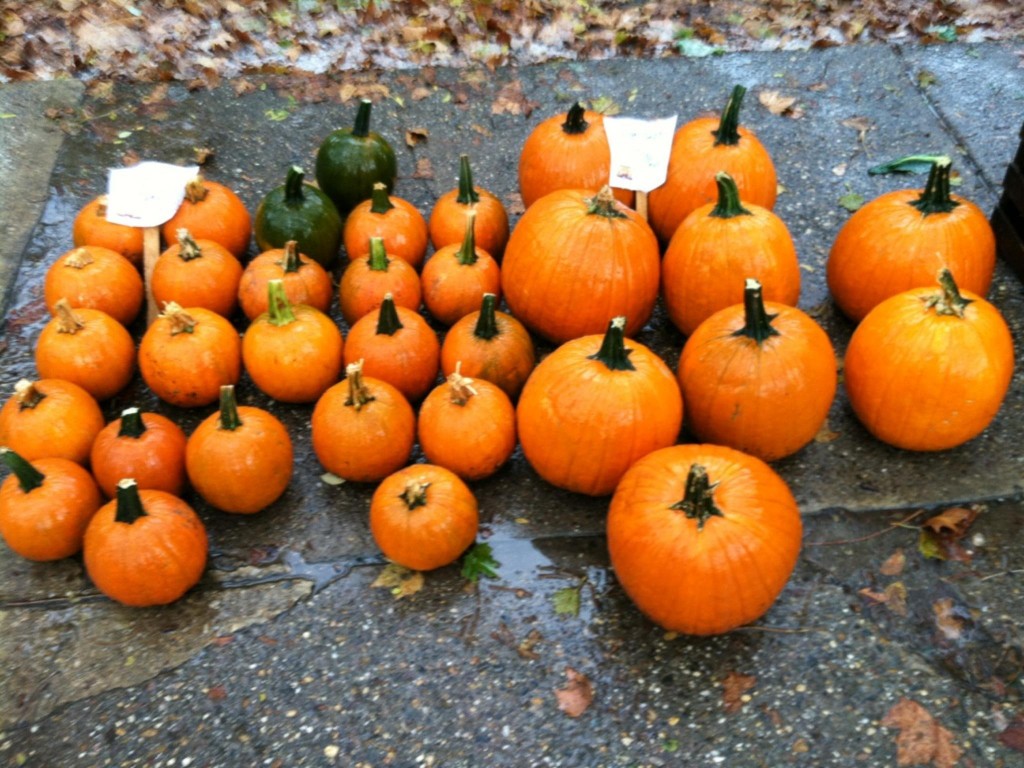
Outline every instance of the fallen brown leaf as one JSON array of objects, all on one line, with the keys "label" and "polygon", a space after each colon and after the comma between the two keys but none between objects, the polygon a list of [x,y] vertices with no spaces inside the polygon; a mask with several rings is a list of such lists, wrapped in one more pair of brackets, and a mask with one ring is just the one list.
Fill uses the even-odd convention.
[{"label": "fallen brown leaf", "polygon": [[902,573],[906,563],[906,556],[903,548],[897,548],[880,566],[879,571],[882,575],[889,576],[896,576]]},{"label": "fallen brown leaf", "polygon": [[722,681],[725,712],[732,714],[740,710],[744,704],[743,695],[756,685],[756,677],[751,675],[745,675],[730,671]]},{"label": "fallen brown leaf", "polygon": [[875,126],[867,117],[860,116],[842,120],[840,124],[858,131],[858,141],[863,142],[868,131],[873,130]]},{"label": "fallen brown leaf", "polygon": [[415,170],[411,176],[411,178],[418,179],[434,179],[434,173],[430,159],[425,157],[417,159]]},{"label": "fallen brown leaf", "polygon": [[406,130],[405,139],[407,146],[414,147],[420,143],[426,141],[429,136],[429,130],[424,127],[414,127]]},{"label": "fallen brown leaf", "polygon": [[948,597],[937,600],[933,603],[933,610],[936,626],[945,639],[953,641],[960,638],[964,630],[965,622],[957,613],[957,608],[953,599]]},{"label": "fallen brown leaf", "polygon": [[424,586],[423,573],[406,568],[395,563],[389,563],[381,572],[370,587],[388,589],[396,599],[401,599],[418,593]]},{"label": "fallen brown leaf", "polygon": [[566,671],[567,682],[562,688],[556,689],[555,693],[559,710],[571,717],[576,718],[580,717],[592,703],[594,694],[592,683],[585,675],[567,666]]},{"label": "fallen brown leaf", "polygon": [[797,119],[803,116],[803,110],[795,106],[798,98],[784,96],[778,91],[771,90],[769,91],[761,91],[758,96],[760,103],[768,109],[772,114]]},{"label": "fallen brown leaf", "polygon": [[957,507],[944,510],[925,521],[923,525],[937,534],[958,539],[964,535],[982,509],[979,505],[973,505],[969,507]]},{"label": "fallen brown leaf", "polygon": [[889,711],[881,721],[883,727],[899,729],[900,733],[896,736],[897,766],[931,765],[935,768],[953,768],[964,751],[954,743],[952,734],[938,723],[928,711],[916,701],[903,697]]},{"label": "fallen brown leaf", "polygon": [[502,114],[521,115],[528,118],[537,104],[527,99],[523,91],[522,81],[516,79],[504,85],[499,91],[491,107],[491,114]]}]

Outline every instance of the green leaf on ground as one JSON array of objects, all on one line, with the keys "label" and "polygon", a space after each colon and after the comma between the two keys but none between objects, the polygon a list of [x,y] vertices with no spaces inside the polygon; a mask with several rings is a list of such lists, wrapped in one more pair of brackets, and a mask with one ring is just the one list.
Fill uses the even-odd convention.
[{"label": "green leaf on ground", "polygon": [[471,582],[477,582],[481,576],[488,578],[498,578],[499,574],[497,570],[501,565],[494,557],[491,545],[487,543],[475,543],[467,552],[463,558],[461,574],[465,579]]},{"label": "green leaf on ground", "polygon": [[948,156],[919,154],[906,156],[871,167],[868,171],[868,175],[879,175],[899,173],[908,173],[921,174],[930,172],[932,165],[939,160],[948,160]]},{"label": "green leaf on ground", "polygon": [[582,583],[575,586],[565,587],[555,592],[552,597],[552,601],[554,608],[556,614],[578,616],[580,611],[580,605],[581,591]]},{"label": "green leaf on ground", "polygon": [[849,211],[854,212],[858,210],[865,202],[863,196],[855,192],[850,191],[840,197],[838,201],[841,206]]}]

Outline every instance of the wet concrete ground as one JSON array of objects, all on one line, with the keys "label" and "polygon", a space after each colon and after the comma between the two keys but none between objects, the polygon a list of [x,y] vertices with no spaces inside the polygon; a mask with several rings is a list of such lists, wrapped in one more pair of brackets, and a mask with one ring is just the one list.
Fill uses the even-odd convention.
[{"label": "wet concrete ground", "polygon": [[[325,485],[308,439],[309,408],[273,404],[243,379],[239,400],[273,409],[289,425],[296,448],[295,481],[279,503],[252,518],[229,517],[195,502],[211,533],[211,566],[199,587],[174,607],[140,611],[120,608],[94,593],[77,559],[41,566],[0,551],[0,764],[19,765],[772,766],[897,765],[897,729],[881,723],[903,697],[922,704],[962,752],[958,765],[1024,766],[1022,754],[1006,744],[1020,726],[1024,552],[1019,537],[1024,392],[1019,371],[1003,409],[987,433],[959,449],[935,455],[912,454],[881,446],[856,424],[841,391],[829,417],[830,436],[775,466],[793,489],[805,518],[805,549],[779,602],[755,625],[712,640],[670,636],[638,616],[610,573],[602,533],[607,500],[583,498],[547,487],[517,455],[497,476],[475,484],[486,538],[501,563],[500,578],[469,587],[454,567],[428,574],[422,591],[404,600],[371,585],[384,567],[365,521],[372,487]],[[851,190],[868,199],[887,190],[924,183],[921,177],[868,177],[868,166],[913,152],[950,153],[963,181],[957,192],[992,210],[1024,116],[1024,82],[1014,46],[858,47],[799,53],[733,54],[713,59],[554,64],[478,75],[437,69],[427,99],[413,99],[424,73],[381,74],[391,96],[374,107],[374,125],[399,151],[398,193],[425,211],[453,184],[460,152],[470,153],[477,182],[514,204],[517,152],[531,126],[579,98],[610,98],[628,115],[715,113],[734,82],[750,87],[743,118],[771,149],[785,190],[775,208],[794,234],[804,273],[801,305],[823,323],[840,355],[851,330],[825,295],[824,266],[831,240],[848,215],[837,200]],[[38,171],[0,192],[0,211],[20,200],[28,207],[0,222],[13,233],[0,248],[0,274],[13,274],[0,345],[0,390],[33,373],[32,344],[44,320],[41,278],[50,261],[69,247],[72,217],[127,155],[171,162],[188,162],[196,145],[216,149],[209,177],[234,185],[252,209],[295,162],[309,169],[321,138],[354,117],[354,103],[302,103],[271,78],[264,90],[193,92],[174,85],[152,104],[152,87],[116,85],[109,103],[63,84],[0,86],[0,112],[19,117],[0,121],[0,155]],[[964,561],[927,559],[919,551],[920,524],[938,509],[975,502],[985,505],[965,540]],[[47,151],[19,139],[45,108],[43,98],[63,102],[71,109],[37,125],[68,128],[47,184],[38,177]],[[990,297],[1006,316],[1021,350],[1024,319],[1020,281],[1001,264]],[[205,415],[162,406],[138,383],[106,405],[110,417],[131,403],[164,411],[190,431]],[[559,712],[556,691],[567,685],[571,669],[591,680],[594,701],[578,719]],[[660,310],[639,337],[674,365],[683,341]],[[772,115],[756,101],[764,89],[796,96],[806,115],[798,120]],[[534,109],[529,117],[492,110],[502,89],[517,80]],[[409,149],[401,138],[413,126],[428,129],[427,141]],[[872,124],[863,139],[843,121],[861,116]],[[559,611],[577,597],[579,613]]]}]

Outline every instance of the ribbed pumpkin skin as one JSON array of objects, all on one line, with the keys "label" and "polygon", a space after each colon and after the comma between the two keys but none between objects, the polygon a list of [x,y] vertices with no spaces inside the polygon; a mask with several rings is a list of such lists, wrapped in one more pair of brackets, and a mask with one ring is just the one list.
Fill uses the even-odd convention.
[{"label": "ribbed pumpkin skin", "polygon": [[769,209],[773,208],[777,195],[777,175],[770,155],[753,132],[742,126],[737,129],[741,140],[735,145],[715,144],[714,132],[721,124],[718,116],[695,119],[679,128],[673,139],[666,182],[650,192],[648,200],[650,224],[662,242],[669,242],[677,228],[691,212],[717,199],[715,174],[725,171],[736,181],[742,200]]},{"label": "ribbed pumpkin skin", "polygon": [[964,298],[972,300],[964,310],[964,317],[937,314],[927,301],[943,293],[937,288],[918,288],[887,299],[870,311],[854,332],[845,354],[844,381],[850,403],[859,420],[876,438],[899,448],[918,451],[938,451],[956,447],[980,434],[996,415],[1010,385],[1014,362],[1012,337],[1004,319],[992,305],[968,291],[961,291]]},{"label": "ribbed pumpkin skin", "polygon": [[[653,621],[667,630],[694,635],[722,634],[756,619],[765,613],[783,589],[795,565],[801,545],[802,527],[798,507],[786,483],[763,461],[730,448],[703,444],[675,445],[647,455],[630,468],[615,491],[608,514],[607,533],[611,563],[619,583],[638,608]],[[700,530],[697,520],[670,507],[681,500],[689,472],[694,463],[704,467],[713,488],[713,499],[723,516],[710,516]]]},{"label": "ribbed pumpkin skin", "polygon": [[803,311],[782,304],[767,302],[764,309],[773,317],[770,325],[779,333],[758,343],[755,339],[735,333],[745,327],[744,305],[735,305],[719,311],[699,325],[687,341],[679,360],[677,374],[687,411],[687,424],[701,442],[730,446],[770,462],[796,452],[812,440],[825,422],[837,387],[836,356],[827,334]]},{"label": "ribbed pumpkin skin", "polygon": [[512,314],[534,332],[558,344],[585,335],[602,333],[613,316],[626,316],[625,336],[634,336],[649,320],[658,296],[660,255],[656,237],[640,215],[617,202],[610,203],[621,217],[590,213],[593,194],[585,190],[558,190],[538,200],[522,216],[511,235],[502,264],[502,291]]},{"label": "ribbed pumpkin skin", "polygon": [[373,199],[361,202],[350,212],[345,221],[343,235],[344,246],[349,260],[356,260],[370,253],[369,241],[371,237],[383,238],[385,249],[390,256],[402,259],[418,270],[424,261],[429,239],[427,224],[423,215],[410,201],[394,196],[388,196],[393,208],[383,213],[373,213]]},{"label": "ribbed pumpkin skin", "polygon": [[986,216],[976,205],[956,195],[951,196],[959,205],[950,212],[923,214],[910,204],[922,194],[919,189],[889,192],[871,201],[856,211],[840,230],[830,252],[826,273],[829,290],[842,312],[852,320],[859,321],[881,301],[900,292],[934,284],[934,276],[941,267],[948,267],[960,288],[985,297],[991,284],[995,265],[996,247],[994,234]]},{"label": "ribbed pumpkin skin", "polygon": [[743,200],[742,205],[751,214],[722,218],[710,215],[716,206],[710,203],[693,212],[679,227],[666,250],[662,264],[662,291],[666,308],[674,325],[685,335],[691,335],[699,324],[719,310],[742,302],[744,279],[755,278],[762,284],[764,299],[794,306],[799,300],[801,280],[799,263],[792,239],[784,223],[772,211]]},{"label": "ribbed pumpkin skin", "polygon": [[527,460],[542,478],[559,488],[594,496],[611,493],[629,466],[643,455],[676,442],[683,417],[683,401],[674,376],[663,360],[642,345],[627,338],[624,342],[635,370],[611,370],[600,360],[590,359],[602,346],[602,336],[590,335],[564,343],[536,366],[521,392],[517,407],[517,429],[522,449]]}]

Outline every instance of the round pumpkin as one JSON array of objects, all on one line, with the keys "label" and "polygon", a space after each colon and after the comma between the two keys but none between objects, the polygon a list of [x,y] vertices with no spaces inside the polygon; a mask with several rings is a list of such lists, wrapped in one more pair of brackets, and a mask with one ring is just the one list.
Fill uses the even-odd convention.
[{"label": "round pumpkin", "polygon": [[172,302],[185,307],[202,307],[225,317],[230,317],[237,307],[239,283],[244,269],[237,257],[229,250],[215,241],[207,239],[196,239],[187,229],[179,229],[176,234],[176,242],[165,250],[156,261],[150,280],[150,287],[158,308]]},{"label": "round pumpkin", "polygon": [[257,246],[261,252],[284,247],[288,241],[296,241],[300,252],[310,257],[326,268],[330,268],[336,260],[342,237],[342,219],[335,205],[327,195],[315,186],[305,183],[303,170],[297,166],[290,166],[285,183],[265,195],[257,209],[254,226],[254,233]]},{"label": "round pumpkin", "polygon": [[63,254],[48,269],[44,279],[44,300],[51,313],[55,313],[56,302],[64,298],[73,308],[86,307],[103,311],[125,326],[129,325],[137,316],[142,306],[144,297],[144,285],[138,270],[123,256],[112,250],[98,246],[79,246]]},{"label": "round pumpkin", "polygon": [[422,265],[427,249],[429,237],[427,223],[421,212],[409,201],[389,194],[386,184],[377,181],[374,185],[371,198],[356,205],[346,218],[343,235],[344,246],[349,259],[354,261],[369,253],[370,238],[381,237],[386,252],[392,257],[402,259],[417,269]]},{"label": "round pumpkin", "polygon": [[319,186],[332,201],[342,215],[348,214],[356,205],[372,196],[374,183],[383,183],[389,192],[393,189],[397,174],[397,161],[394,151],[385,138],[370,129],[372,102],[364,99],[360,103],[353,127],[335,130],[325,138],[318,149],[316,160],[316,178]]},{"label": "round pumpkin", "polygon": [[214,241],[223,247],[237,258],[242,259],[248,250],[252,234],[252,219],[244,203],[237,194],[225,185],[202,177],[197,176],[186,184],[184,199],[175,214],[161,226],[161,232],[165,243],[177,242],[179,229],[188,230],[195,239]]},{"label": "round pumpkin", "polygon": [[186,436],[181,427],[167,417],[157,413],[142,412],[135,406],[123,410],[120,417],[106,425],[97,435],[91,447],[90,458],[91,469],[101,490],[109,499],[116,495],[117,483],[124,478],[133,478],[139,488],[162,490],[180,497],[184,487],[186,478],[185,459]]},{"label": "round pumpkin", "polygon": [[430,238],[435,250],[447,245],[461,243],[464,239],[467,213],[471,210],[476,212],[474,227],[476,246],[487,252],[497,261],[501,261],[509,235],[509,224],[507,211],[495,194],[481,187],[474,185],[472,172],[468,155],[460,155],[460,167],[457,187],[446,192],[438,198],[432,209],[428,224]]},{"label": "round pumpkin", "polygon": [[395,304],[417,312],[422,301],[422,290],[420,277],[411,264],[400,258],[392,258],[385,248],[383,238],[371,238],[366,257],[352,259],[343,272],[338,287],[339,307],[345,320],[350,326],[363,316],[380,307],[385,294],[390,294]]},{"label": "round pumpkin", "polygon": [[769,609],[783,589],[798,559],[803,528],[797,504],[784,480],[761,460],[728,447],[698,444],[668,446],[639,459],[622,478],[611,501],[607,521],[607,541],[614,575],[634,604],[656,624],[670,631],[695,635],[723,634],[759,618]]},{"label": "round pumpkin", "polygon": [[7,446],[29,461],[47,457],[65,458],[83,465],[87,464],[92,444],[96,436],[104,426],[104,417],[96,400],[78,384],[58,379],[40,379],[33,382],[23,378],[15,384],[13,396],[6,401],[0,411],[0,445]]},{"label": "round pumpkin", "polygon": [[86,204],[78,213],[73,221],[72,239],[75,247],[96,246],[108,249],[118,253],[125,258],[135,267],[141,267],[143,261],[144,241],[143,229],[115,223],[107,220],[107,197],[104,193]]},{"label": "round pumpkin", "polygon": [[333,295],[332,276],[317,262],[298,251],[298,243],[291,239],[281,248],[273,248],[258,255],[245,266],[238,287],[238,300],[243,312],[250,321],[269,309],[268,296],[268,283],[275,279],[281,280],[288,300],[291,304],[303,304],[311,306],[325,313],[329,311]]},{"label": "round pumpkin", "polygon": [[432,317],[442,324],[450,326],[462,317],[480,308],[484,294],[492,293],[500,297],[501,281],[499,264],[484,249],[476,247],[474,231],[476,212],[471,210],[467,213],[464,240],[459,244],[449,244],[438,249],[425,263],[422,273],[423,301]]}]

